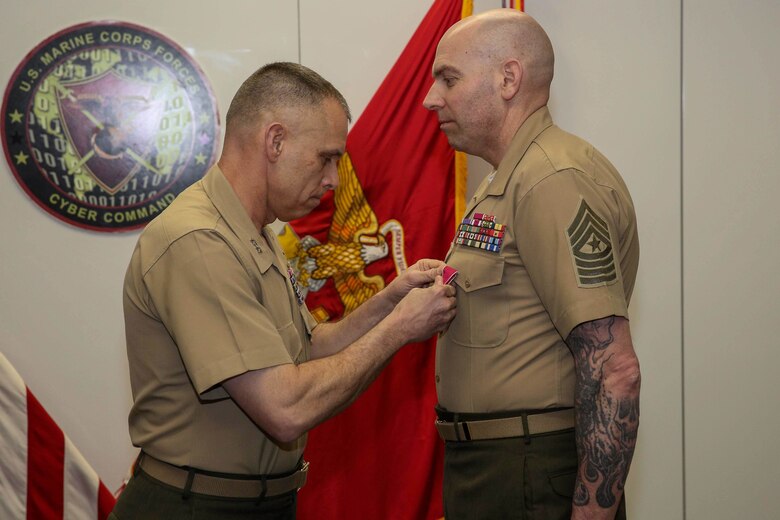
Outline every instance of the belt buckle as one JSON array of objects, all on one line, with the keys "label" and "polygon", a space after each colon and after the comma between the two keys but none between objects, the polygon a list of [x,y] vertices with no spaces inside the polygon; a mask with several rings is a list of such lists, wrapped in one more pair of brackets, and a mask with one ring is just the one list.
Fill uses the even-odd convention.
[{"label": "belt buckle", "polygon": [[458,421],[456,414],[456,419],[452,421],[444,421],[437,418],[436,425],[443,425],[447,428],[451,427],[453,432],[455,436],[455,441],[460,442],[467,441],[471,441],[471,436],[468,425],[467,421]]}]

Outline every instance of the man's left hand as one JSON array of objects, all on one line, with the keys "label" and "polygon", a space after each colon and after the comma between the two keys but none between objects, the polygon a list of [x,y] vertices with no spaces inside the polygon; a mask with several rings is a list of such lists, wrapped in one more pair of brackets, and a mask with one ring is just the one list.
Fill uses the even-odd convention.
[{"label": "man's left hand", "polygon": [[421,259],[401,273],[385,288],[387,296],[394,305],[398,304],[403,297],[411,290],[415,288],[427,287],[435,281],[435,277],[442,274],[445,264],[443,261],[432,259]]}]

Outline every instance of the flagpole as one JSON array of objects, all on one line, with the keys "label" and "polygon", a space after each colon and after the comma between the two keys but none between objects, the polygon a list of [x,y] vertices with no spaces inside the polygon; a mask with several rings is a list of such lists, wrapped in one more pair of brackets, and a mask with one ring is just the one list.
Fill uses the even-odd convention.
[{"label": "flagpole", "polygon": [[301,59],[302,54],[301,43],[301,17],[300,0],[297,0],[297,20],[298,54],[298,64],[301,65]]},{"label": "flagpole", "polygon": [[[454,207],[456,219],[455,220],[455,225],[456,231],[465,210],[466,193],[467,189],[468,172],[467,155],[462,152],[456,151],[455,156],[454,172],[455,176],[455,194]],[[461,20],[473,14],[473,0],[462,0]],[[502,0],[501,4],[502,8],[512,8],[520,11],[524,11],[524,0],[509,0],[509,6],[507,6],[507,0]]]},{"label": "flagpole", "polygon": [[[467,157],[465,153],[459,151],[455,151],[454,165],[455,183],[454,211],[455,215],[454,221],[456,230],[465,211],[465,206],[468,175],[468,168]],[[473,0],[462,0],[461,19],[471,16],[473,12]]]},{"label": "flagpole", "polygon": [[524,11],[524,0],[509,0],[509,5],[507,5],[507,0],[502,0],[501,5],[502,8],[507,8],[507,7],[521,11]]}]

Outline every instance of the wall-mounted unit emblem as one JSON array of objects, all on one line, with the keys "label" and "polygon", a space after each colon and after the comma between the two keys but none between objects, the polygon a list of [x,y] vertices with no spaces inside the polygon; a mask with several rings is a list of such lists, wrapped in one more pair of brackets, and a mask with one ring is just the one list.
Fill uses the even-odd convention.
[{"label": "wall-mounted unit emblem", "polygon": [[14,175],[27,194],[46,211],[69,224],[100,231],[119,231],[143,226],[163,210],[185,188],[202,177],[214,160],[219,136],[219,118],[214,96],[206,78],[190,55],[169,39],[146,28],[122,22],[93,22],[70,27],[48,38],[29,53],[16,69],[7,87],[2,107],[2,137],[7,160]]}]

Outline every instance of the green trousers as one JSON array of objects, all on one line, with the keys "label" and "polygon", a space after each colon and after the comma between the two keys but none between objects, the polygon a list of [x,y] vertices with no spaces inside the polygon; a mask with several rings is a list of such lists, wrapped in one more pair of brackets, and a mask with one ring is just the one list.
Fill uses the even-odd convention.
[{"label": "green trousers", "polygon": [[[569,520],[571,516],[572,500],[577,468],[577,461],[574,429],[533,436],[529,439],[517,438],[445,443],[444,477],[443,488],[445,514],[446,520]],[[625,520],[625,498],[622,497],[616,519]]]},{"label": "green trousers", "polygon": [[294,520],[296,516],[296,506],[297,492],[295,491],[261,500],[224,498],[197,494],[184,495],[183,491],[160,482],[145,473],[139,469],[121,493],[113,511],[109,516],[109,520],[250,520]]}]

